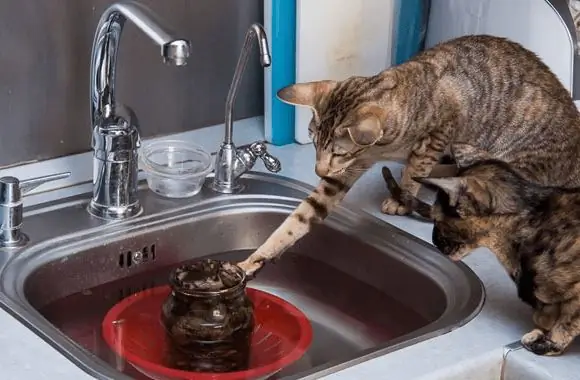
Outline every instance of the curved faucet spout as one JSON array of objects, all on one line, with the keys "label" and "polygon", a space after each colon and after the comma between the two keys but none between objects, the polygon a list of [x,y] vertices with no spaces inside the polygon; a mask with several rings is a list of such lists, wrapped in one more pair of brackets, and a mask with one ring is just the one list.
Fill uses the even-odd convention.
[{"label": "curved faucet spout", "polygon": [[252,38],[256,38],[260,54],[260,62],[263,67],[268,67],[271,63],[271,59],[267,37],[263,27],[257,23],[253,23],[247,31],[241,53],[238,59],[234,74],[226,100],[225,111],[225,133],[224,140],[221,144],[215,160],[214,179],[210,185],[213,190],[222,193],[234,193],[240,191],[244,187],[237,182],[237,178],[252,169],[258,157],[262,160],[269,171],[276,172],[280,171],[281,165],[278,159],[268,153],[265,144],[257,142],[244,149],[237,149],[233,141],[233,108],[238,88],[246,66],[251,48]]},{"label": "curved faucet spout", "polygon": [[115,106],[115,83],[116,67],[119,44],[125,21],[130,20],[145,34],[152,40],[161,47],[161,55],[165,63],[171,63],[177,66],[185,65],[190,53],[190,44],[187,40],[174,37],[172,32],[162,26],[148,9],[133,1],[127,1],[114,4],[105,10],[100,19],[94,39],[92,49],[90,75],[91,123],[94,128],[98,116],[112,116]]},{"label": "curved faucet spout", "polygon": [[246,66],[251,48],[251,43],[254,36],[257,40],[260,54],[260,62],[263,67],[268,67],[271,63],[271,59],[268,42],[265,31],[261,25],[257,23],[253,23],[247,31],[241,53],[238,59],[235,71],[226,100],[225,113],[225,135],[224,144],[233,144],[233,105],[234,105],[238,87]]}]

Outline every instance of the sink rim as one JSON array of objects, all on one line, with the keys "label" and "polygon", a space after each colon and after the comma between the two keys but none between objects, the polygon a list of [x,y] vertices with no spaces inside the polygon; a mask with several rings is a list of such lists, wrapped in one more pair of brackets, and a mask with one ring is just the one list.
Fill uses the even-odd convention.
[{"label": "sink rim", "polygon": [[[481,310],[485,301],[485,289],[479,277],[463,262],[454,263],[438,253],[434,246],[387,222],[377,218],[368,212],[351,207],[348,202],[343,202],[324,222],[332,227],[348,224],[348,220],[362,221],[382,230],[384,236],[370,236],[371,242],[364,241],[372,245],[388,242],[385,236],[393,234],[420,247],[420,252],[405,250],[405,255],[420,261],[425,265],[445,265],[462,276],[468,286],[451,288],[456,297],[463,300],[458,309],[448,306],[439,318],[423,327],[380,345],[364,350],[352,358],[332,361],[287,378],[311,379],[330,374],[392,352],[447,333],[464,325],[473,319]],[[9,273],[12,268],[18,269],[18,263],[30,264],[35,262],[34,252],[38,256],[56,249],[42,246],[60,241],[56,246],[61,248],[69,246],[77,240],[85,245],[84,251],[96,245],[86,243],[92,232],[89,228],[78,232],[41,241],[37,241],[22,249],[19,254],[11,256],[2,268],[0,274],[0,307],[12,315],[43,340],[47,342],[68,359],[91,376],[101,379],[118,378],[129,378],[69,339],[39,313],[27,299],[24,289],[24,283],[31,271],[15,270]],[[251,172],[243,180],[270,183],[302,192],[301,197],[288,197],[264,194],[260,195],[247,194],[219,196],[214,197],[207,202],[193,202],[184,207],[171,208],[163,213],[144,214],[136,218],[107,226],[110,234],[121,234],[129,229],[134,229],[143,233],[148,221],[157,219],[159,223],[167,222],[173,213],[180,219],[189,219],[196,213],[211,215],[218,211],[210,208],[218,204],[228,207],[247,209],[250,204],[265,204],[288,213],[314,188],[309,185],[283,176]],[[79,202],[80,196],[54,202],[50,205],[35,206],[29,215],[48,212],[56,206],[66,207]],[[7,281],[6,277],[8,273],[20,281]],[[32,266],[38,269],[47,262]],[[439,284],[438,279],[423,273]],[[442,288],[447,297],[449,288]],[[12,283],[12,289],[6,287]]]}]

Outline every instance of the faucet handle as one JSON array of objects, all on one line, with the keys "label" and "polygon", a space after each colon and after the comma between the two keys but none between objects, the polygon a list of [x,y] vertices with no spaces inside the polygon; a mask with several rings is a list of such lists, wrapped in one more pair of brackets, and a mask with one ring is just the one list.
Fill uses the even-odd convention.
[{"label": "faucet handle", "polygon": [[253,155],[260,158],[263,162],[265,166],[268,171],[276,173],[281,170],[281,162],[267,151],[267,146],[262,142],[253,142],[249,148]]}]

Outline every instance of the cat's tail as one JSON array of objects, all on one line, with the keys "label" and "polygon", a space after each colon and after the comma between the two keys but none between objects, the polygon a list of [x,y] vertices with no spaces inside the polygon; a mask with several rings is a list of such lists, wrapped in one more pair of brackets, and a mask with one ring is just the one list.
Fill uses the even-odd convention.
[{"label": "cat's tail", "polygon": [[[384,166],[382,169],[382,175],[385,182],[388,190],[393,198],[397,200],[401,200],[402,190],[392,174],[392,173],[388,167]],[[411,209],[422,217],[433,221],[432,206],[413,196],[411,196]]]}]

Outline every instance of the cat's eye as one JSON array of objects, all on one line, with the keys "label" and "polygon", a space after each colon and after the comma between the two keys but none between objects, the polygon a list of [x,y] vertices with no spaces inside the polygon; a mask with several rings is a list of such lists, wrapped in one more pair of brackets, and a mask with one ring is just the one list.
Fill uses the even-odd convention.
[{"label": "cat's eye", "polygon": [[337,156],[345,156],[349,154],[349,150],[345,149],[344,147],[338,146],[335,145],[333,148],[333,154]]}]

